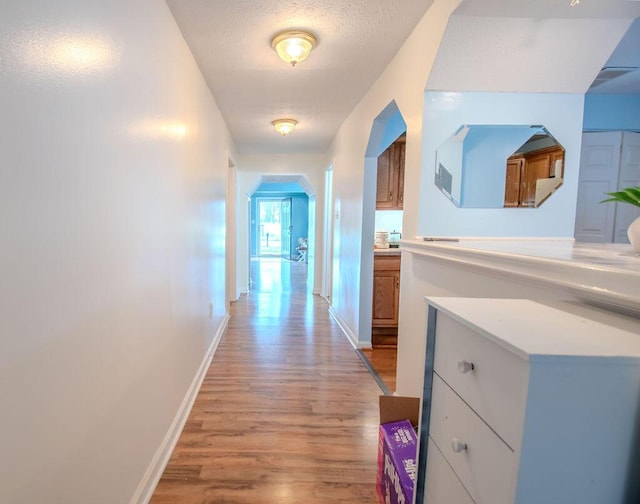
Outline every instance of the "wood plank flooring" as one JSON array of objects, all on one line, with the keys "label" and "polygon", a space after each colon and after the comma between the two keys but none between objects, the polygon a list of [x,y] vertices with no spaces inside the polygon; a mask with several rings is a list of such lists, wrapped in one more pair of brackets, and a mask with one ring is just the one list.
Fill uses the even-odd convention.
[{"label": "wood plank flooring", "polygon": [[326,301],[307,292],[305,264],[278,260],[252,261],[252,292],[233,304],[230,322],[217,350],[179,441],[151,500],[153,504],[314,503],[378,503],[375,488],[377,454],[378,402],[380,390],[362,362],[328,314]]},{"label": "wood plank flooring", "polygon": [[381,346],[370,349],[365,349],[361,350],[362,353],[367,359],[383,381],[389,392],[394,393],[396,385],[397,348],[392,346]]}]

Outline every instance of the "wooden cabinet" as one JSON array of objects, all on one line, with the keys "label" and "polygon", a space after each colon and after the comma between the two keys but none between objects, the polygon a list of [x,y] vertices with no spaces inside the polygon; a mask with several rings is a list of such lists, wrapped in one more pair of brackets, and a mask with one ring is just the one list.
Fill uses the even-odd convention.
[{"label": "wooden cabinet", "polygon": [[403,138],[396,141],[378,157],[376,196],[376,209],[381,210],[397,210],[403,208],[404,176],[405,152],[405,142]]},{"label": "wooden cabinet", "polygon": [[373,316],[372,325],[375,327],[397,327],[398,323],[399,290],[400,278],[400,255],[375,255],[374,260],[373,303]]},{"label": "wooden cabinet", "polygon": [[547,179],[555,176],[556,161],[564,162],[564,150],[560,147],[556,146],[537,150],[530,154],[518,154],[511,157],[507,160],[504,207],[536,207],[536,188],[538,179]]},{"label": "wooden cabinet", "polygon": [[374,256],[373,298],[372,315],[372,345],[377,346],[392,346],[397,344],[397,335],[399,304],[400,280],[400,255],[389,255],[379,254]]},{"label": "wooden cabinet", "polygon": [[504,207],[518,207],[520,200],[520,184],[524,162],[524,158],[509,158],[507,161],[507,165],[505,189],[505,196]]},{"label": "wooden cabinet", "polygon": [[427,345],[416,502],[432,504],[538,504],[542,503],[627,504],[638,502],[635,463],[638,444],[636,433],[637,413],[640,402],[640,343],[638,335],[528,300],[518,299],[435,298],[429,298]]}]

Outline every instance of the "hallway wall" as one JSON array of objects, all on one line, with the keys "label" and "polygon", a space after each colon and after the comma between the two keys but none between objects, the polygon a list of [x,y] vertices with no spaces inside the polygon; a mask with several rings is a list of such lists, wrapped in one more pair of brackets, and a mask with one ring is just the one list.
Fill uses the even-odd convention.
[{"label": "hallway wall", "polygon": [[[436,0],[377,81],[369,90],[342,125],[332,144],[335,188],[335,239],[332,312],[355,346],[368,346],[365,282],[370,282],[366,270],[369,251],[362,247],[363,213],[371,212],[362,187],[372,183],[368,173],[375,173],[375,166],[367,167],[364,158],[373,120],[394,99],[407,125],[404,196],[403,236],[409,240],[423,234],[475,235],[478,220],[484,217],[483,227],[478,233],[484,236],[502,236],[509,234],[571,237],[575,209],[580,133],[582,125],[582,97],[595,76],[630,24],[635,7],[629,7],[624,15],[594,6],[584,10],[568,10],[569,6],[554,6],[553,15],[530,2],[494,2],[488,6],[453,0]],[[465,226],[468,209],[455,209],[445,214],[433,211],[441,195],[433,190],[436,139],[440,143],[462,124],[498,124],[502,121],[517,121],[522,124],[546,124],[568,149],[567,166],[570,171],[558,197],[536,216],[526,220],[508,211],[478,213],[473,226]],[[454,115],[459,111],[447,100],[461,93],[471,94],[479,92],[502,94],[481,114],[474,114],[471,106],[463,109],[464,121],[443,125],[442,117],[451,118],[449,107]],[[399,345],[405,333],[424,334],[424,327],[417,328],[402,307],[406,296],[424,296],[424,292],[408,292],[401,286],[400,302]],[[509,111],[513,103],[508,94],[536,94],[536,105],[523,114],[523,103],[518,104],[519,111]],[[567,211],[557,226],[547,216],[555,210]],[[445,96],[438,111],[430,101],[434,92]],[[501,11],[509,3],[508,15],[496,16],[492,8]],[[404,355],[399,346],[398,368],[402,366]],[[410,339],[406,352],[416,351]]]},{"label": "hallway wall", "polygon": [[0,18],[0,111],[0,149],[3,167],[0,173],[0,391],[2,406],[0,438],[0,502],[16,504],[41,502],[110,504],[140,501],[151,483],[153,463],[161,463],[163,442],[199,370],[225,321],[225,188],[231,143],[221,115],[165,3],[152,0],[59,0],[52,2],[25,0],[5,3]]},{"label": "hallway wall", "polygon": [[405,181],[404,190],[403,237],[414,237],[417,233],[420,166],[422,155],[422,114],[425,85],[447,23],[449,16],[459,4],[459,0],[436,0],[419,23],[383,73],[342,125],[332,145],[335,207],[334,216],[334,256],[332,292],[332,313],[356,346],[370,346],[370,335],[361,334],[360,314],[359,310],[363,292],[361,281],[362,264],[368,260],[362,254],[369,254],[372,260],[373,250],[362,250],[363,203],[364,185],[372,179],[365,180],[367,172],[375,172],[375,167],[365,170],[365,155],[373,123],[376,117],[394,100],[406,124]]}]

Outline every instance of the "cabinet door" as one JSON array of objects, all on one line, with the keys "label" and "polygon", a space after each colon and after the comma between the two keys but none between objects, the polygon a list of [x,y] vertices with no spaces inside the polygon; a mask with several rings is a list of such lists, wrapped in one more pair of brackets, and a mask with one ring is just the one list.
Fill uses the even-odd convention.
[{"label": "cabinet door", "polygon": [[396,190],[394,191],[395,207],[398,209],[403,209],[404,178],[405,156],[405,142],[398,142],[394,144],[395,155],[394,157],[396,161],[395,167],[395,184]]},{"label": "cabinet door", "polygon": [[398,141],[393,144],[378,157],[377,174],[376,199],[376,209],[403,209],[404,179],[405,149],[405,143]]},{"label": "cabinet door", "polygon": [[522,165],[524,160],[521,158],[507,159],[507,166],[505,188],[505,194],[504,207],[518,207],[520,198],[520,185]]},{"label": "cabinet door", "polygon": [[549,177],[551,162],[551,155],[547,153],[539,155],[526,157],[521,181],[520,202],[520,206],[527,207],[535,207],[536,184],[538,179],[544,179]]},{"label": "cabinet door", "polygon": [[378,271],[374,274],[373,297],[373,317],[372,326],[385,327],[398,326],[399,281],[399,272],[395,271]]},{"label": "cabinet door", "polygon": [[391,153],[391,147],[382,153],[378,158],[377,165],[376,207],[378,209],[388,209],[393,208],[393,170]]}]

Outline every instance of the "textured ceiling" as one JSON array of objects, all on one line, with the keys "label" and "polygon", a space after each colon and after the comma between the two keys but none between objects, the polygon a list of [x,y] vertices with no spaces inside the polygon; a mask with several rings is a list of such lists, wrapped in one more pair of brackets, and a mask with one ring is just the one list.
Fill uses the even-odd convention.
[{"label": "textured ceiling", "polygon": [[[166,0],[215,98],[240,154],[324,153],[344,120],[382,72],[431,4],[430,0]],[[612,56],[620,37],[620,27],[640,14],[640,0],[583,0],[575,7],[569,7],[569,0],[462,0],[448,27],[428,84],[427,89],[550,92],[585,92],[610,54],[608,65],[638,66],[640,55],[640,26],[637,21]],[[305,29],[315,33],[319,42],[309,58],[294,68],[279,60],[270,44],[272,37],[284,29]],[[598,86],[593,92],[640,93],[640,72],[635,72]],[[269,123],[279,117],[292,117],[299,121],[296,130],[285,138],[277,134]],[[538,71],[530,72],[535,64]]]},{"label": "textured ceiling", "polygon": [[[340,125],[385,68],[432,2],[428,0],[279,0],[166,0],[214,96],[233,138],[239,153],[252,154],[301,152],[320,153],[326,150]],[[309,58],[294,68],[279,60],[269,44],[274,34],[285,29],[307,29],[317,36],[319,43]],[[287,116],[299,120],[296,130],[287,137],[278,136],[270,124],[273,119]]]},{"label": "textured ceiling", "polygon": [[[640,24],[630,22],[640,14],[640,2],[628,0],[583,0],[573,8],[567,0],[464,0],[452,15],[446,30],[427,84],[427,89],[443,91],[468,91],[585,93],[603,66],[637,66],[640,61]],[[640,72],[632,72],[593,88],[592,92],[621,93],[640,93]]]},{"label": "textured ceiling", "polygon": [[564,18],[568,19],[583,18],[617,18],[632,19],[638,16],[638,11],[640,4],[637,0],[579,0],[572,8],[570,0],[464,0],[455,12],[459,15],[490,17],[521,17],[542,19],[551,18]]}]

